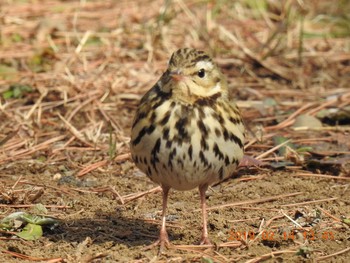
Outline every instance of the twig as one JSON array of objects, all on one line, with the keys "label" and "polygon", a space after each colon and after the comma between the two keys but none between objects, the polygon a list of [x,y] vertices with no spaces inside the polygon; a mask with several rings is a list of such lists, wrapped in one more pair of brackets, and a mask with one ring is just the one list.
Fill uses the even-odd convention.
[{"label": "twig", "polygon": [[255,221],[260,219],[262,217],[255,217],[253,218],[247,218],[241,219],[231,220],[227,220],[227,222],[234,223],[242,222]]},{"label": "twig", "polygon": [[[0,204],[0,207],[17,208],[30,208],[36,206],[36,204],[18,205],[4,204]],[[63,209],[67,209],[72,208],[71,206],[59,205],[44,205],[44,207],[49,208]]]},{"label": "twig", "polygon": [[266,156],[280,148],[285,145],[289,143],[292,140],[287,140],[283,142],[267,151],[261,154],[254,159],[258,159],[258,160]]},{"label": "twig", "polygon": [[271,218],[272,219],[267,220],[265,224],[265,228],[266,228],[271,225],[271,224],[274,220],[284,218],[283,214],[281,217],[281,215],[277,215]]},{"label": "twig", "polygon": [[[201,256],[207,256],[211,258],[216,262],[220,262],[224,263],[227,262],[222,259],[217,257],[213,258],[212,254],[206,253],[206,250],[215,247],[214,245],[172,245],[168,248],[171,249],[176,249],[180,250],[187,251],[197,254],[201,253]],[[233,246],[234,245],[230,246],[233,247]]]},{"label": "twig", "polygon": [[15,189],[15,188],[22,178],[22,175],[19,176],[19,177],[11,188],[11,189]]},{"label": "twig", "polygon": [[263,255],[247,261],[244,263],[255,263],[272,258],[274,258],[276,256],[284,254],[288,254],[292,253],[294,254],[298,251],[296,250],[282,250],[274,252],[273,252],[266,254]]},{"label": "twig", "polygon": [[[80,177],[81,177],[90,172],[96,169],[106,165],[109,161],[107,160],[103,160],[98,162],[97,162],[93,164],[88,165],[78,172],[77,176]],[[114,158],[114,161],[117,162],[122,162],[127,160],[130,159],[130,153],[125,153],[120,155],[119,155]]]},{"label": "twig", "polygon": [[[303,192],[297,192],[293,193],[285,194],[274,196],[268,197],[252,200],[236,202],[227,204],[214,206],[210,207],[207,208],[208,211],[211,210],[219,209],[229,207],[244,205],[249,204],[254,204],[268,202],[276,200],[283,198],[290,197],[298,195],[303,194]],[[197,209],[193,211],[200,211]]]},{"label": "twig", "polygon": [[115,157],[114,160],[114,161],[119,162],[123,162],[131,158],[131,154],[129,153],[123,153],[125,154],[121,154]]},{"label": "twig", "polygon": [[156,187],[151,189],[150,190],[139,193],[135,193],[123,196],[122,197],[124,201],[125,204],[129,202],[142,197],[149,194],[154,193],[161,192],[162,190],[163,189],[159,186]]},{"label": "twig", "polygon": [[342,132],[350,131],[350,127],[339,126],[321,127],[310,127],[302,126],[300,127],[293,127],[293,130],[296,131],[344,131]]},{"label": "twig", "polygon": [[294,224],[298,227],[302,229],[304,228],[299,224],[299,223],[294,220],[289,216],[281,209],[282,210],[280,210],[282,214]]},{"label": "twig", "polygon": [[0,147],[6,144],[6,142],[7,142],[16,135],[17,135],[17,134],[19,131],[21,127],[21,125],[19,126],[14,130],[9,133],[6,137],[1,140],[0,141]]},{"label": "twig", "polygon": [[30,185],[37,186],[45,188],[50,188],[60,192],[66,193],[65,194],[73,196],[73,194],[68,191],[69,190],[63,188],[57,187],[52,186],[38,183],[34,183],[25,181],[20,181],[19,184],[25,184]]},{"label": "twig", "polygon": [[302,113],[304,111],[308,108],[312,106],[314,104],[312,103],[307,103],[299,109],[297,110],[292,114],[285,120],[278,124],[273,126],[265,127],[265,130],[274,130],[284,128],[288,126],[293,124],[294,122],[295,117]]},{"label": "twig", "polygon": [[75,50],[75,53],[78,54],[80,53],[83,47],[89,38],[92,33],[93,32],[89,30],[87,31],[86,31],[84,35],[79,44]]},{"label": "twig", "polygon": [[329,255],[323,256],[316,258],[316,261],[322,261],[328,259],[332,257],[346,253],[350,251],[350,247],[348,247],[344,249]]},{"label": "twig", "polygon": [[19,159],[38,151],[46,148],[51,144],[57,141],[59,141],[66,137],[64,136],[66,135],[62,135],[50,139],[44,142],[32,147],[28,149],[26,149],[20,150],[12,154],[14,155],[11,156],[0,160],[0,164],[6,162],[4,161],[13,160]]},{"label": "twig", "polygon": [[107,160],[104,160],[97,162],[89,165],[85,167],[81,170],[78,172],[77,176],[80,177],[81,177],[90,172],[94,170],[107,164],[108,162]]},{"label": "twig", "polygon": [[3,250],[2,253],[11,255],[12,256],[16,258],[25,259],[25,260],[34,261],[43,261],[53,263],[58,262],[62,262],[65,260],[62,258],[42,258],[34,257],[30,256],[15,252],[6,250]]},{"label": "twig", "polygon": [[239,206],[234,209],[252,210],[263,211],[275,212],[279,212],[281,210],[277,209],[269,208],[251,207]]},{"label": "twig", "polygon": [[227,242],[219,244],[218,247],[231,247],[235,248],[239,247],[243,245],[241,241],[229,241],[231,242]]},{"label": "twig", "polygon": [[39,98],[29,111],[24,118],[26,120],[28,120],[35,110],[41,103],[44,97],[47,95],[48,92],[49,91],[45,88],[43,92]]},{"label": "twig", "polygon": [[304,173],[299,173],[297,174],[292,174],[292,176],[300,176],[311,177],[315,177],[327,179],[340,180],[345,180],[350,181],[350,177],[346,177],[336,176],[320,174]]},{"label": "twig", "polygon": [[317,203],[322,202],[326,202],[336,200],[339,198],[337,197],[333,197],[335,198],[330,198],[317,200],[309,201],[304,202],[296,203],[281,205],[281,207],[289,207],[305,205]]},{"label": "twig", "polygon": [[322,212],[331,218],[338,222],[342,222],[341,219],[338,218],[333,215],[324,209],[320,207],[316,208],[322,211]]},{"label": "twig", "polygon": [[70,122],[71,120],[77,112],[88,104],[97,99],[99,94],[96,94],[90,98],[86,100],[80,104],[71,112],[67,118],[67,122]]},{"label": "twig", "polygon": [[251,50],[244,46],[243,41],[241,41],[224,27],[220,25],[219,30],[227,37],[242,49],[245,54],[250,58],[257,62],[270,71],[279,76],[285,79],[290,81],[293,80],[294,75],[292,71],[285,68],[283,68],[275,63],[272,62],[271,59],[267,59],[263,60],[263,58],[259,57],[259,55],[254,54]]},{"label": "twig", "polygon": [[339,102],[339,98],[334,98],[336,99],[332,99],[323,103],[317,107],[307,112],[308,115],[313,115],[317,113],[317,112],[321,110],[338,102]]},{"label": "twig", "polygon": [[94,145],[86,141],[83,135],[80,131],[79,131],[71,124],[59,113],[58,114],[59,118],[64,122],[70,132],[79,140],[85,144],[91,147]]},{"label": "twig", "polygon": [[[118,192],[119,191],[116,191],[114,187],[110,186],[106,186],[108,187],[93,188],[92,191],[89,191],[90,192],[94,192],[98,193],[103,192],[110,192],[114,194],[114,195],[120,199],[121,204],[125,204],[125,202],[123,198]],[[80,189],[76,189],[74,190],[81,191],[81,189]]]}]

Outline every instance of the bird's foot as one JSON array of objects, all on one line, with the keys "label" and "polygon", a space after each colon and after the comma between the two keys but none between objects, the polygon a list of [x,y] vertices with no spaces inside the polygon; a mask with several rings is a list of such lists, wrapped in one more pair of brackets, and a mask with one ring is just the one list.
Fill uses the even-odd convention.
[{"label": "bird's foot", "polygon": [[209,238],[207,237],[209,236],[202,236],[201,240],[199,244],[202,245],[212,245],[212,243],[211,243]]},{"label": "bird's foot", "polygon": [[158,240],[153,243],[150,245],[145,247],[144,250],[148,250],[152,249],[157,246],[159,246],[159,248],[158,255],[159,255],[163,254],[164,250],[164,247],[169,248],[171,245],[168,236],[169,235],[165,232],[160,234]]}]

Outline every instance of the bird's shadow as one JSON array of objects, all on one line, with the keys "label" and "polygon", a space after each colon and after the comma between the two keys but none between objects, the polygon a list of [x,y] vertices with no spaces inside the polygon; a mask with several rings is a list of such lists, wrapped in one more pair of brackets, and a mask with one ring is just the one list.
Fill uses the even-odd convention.
[{"label": "bird's shadow", "polygon": [[[123,215],[123,212],[117,209],[113,212],[105,212],[102,207],[101,209],[97,211],[93,217],[67,220],[61,220],[58,226],[51,230],[47,229],[46,235],[52,242],[64,241],[72,243],[75,242],[83,242],[88,236],[96,243],[114,242],[118,244],[124,244],[129,247],[149,245],[153,243],[157,240],[159,235],[160,223],[154,223],[144,220]],[[171,227],[167,228],[170,241],[175,240],[181,240],[183,236],[172,231]],[[242,172],[248,169],[241,169],[230,178],[238,178],[242,176]]]},{"label": "bird's shadow", "polygon": [[[88,237],[92,239],[96,243],[114,242],[118,244],[124,244],[129,247],[149,245],[156,241],[158,237],[160,225],[146,222],[146,221],[123,216],[117,213],[108,213],[101,211],[97,211],[94,218],[82,218],[75,220],[62,220],[58,226],[52,230],[48,230],[46,235],[52,242],[65,241],[71,243],[76,242],[81,243]],[[172,240],[181,238],[180,235],[175,234],[168,228],[169,239]]]}]

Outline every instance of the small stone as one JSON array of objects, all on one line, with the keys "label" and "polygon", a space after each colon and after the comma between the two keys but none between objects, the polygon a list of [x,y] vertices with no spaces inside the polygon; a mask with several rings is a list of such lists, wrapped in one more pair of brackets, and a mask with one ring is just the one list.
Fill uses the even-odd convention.
[{"label": "small stone", "polygon": [[307,115],[299,115],[296,119],[292,127],[295,128],[305,127],[308,128],[318,128],[322,127],[322,123],[320,120],[313,116]]},{"label": "small stone", "polygon": [[62,174],[58,173],[56,173],[53,177],[54,181],[55,179],[56,181],[61,179],[62,178]]}]

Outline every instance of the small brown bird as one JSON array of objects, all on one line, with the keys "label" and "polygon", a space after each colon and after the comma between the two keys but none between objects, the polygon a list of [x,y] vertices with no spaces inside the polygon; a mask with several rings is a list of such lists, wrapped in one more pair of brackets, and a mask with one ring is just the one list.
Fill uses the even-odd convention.
[{"label": "small brown bird", "polygon": [[215,63],[206,52],[185,48],[175,51],[170,59],[168,67],[159,80],[143,97],[138,107],[132,128],[131,137],[131,154],[136,165],[142,171],[153,181],[161,185],[163,192],[162,224],[158,241],[161,251],[165,245],[170,245],[166,228],[166,212],[169,189],[173,188],[177,190],[189,190],[199,187],[203,221],[203,228],[200,244],[210,244],[207,227],[206,199],[205,194],[208,186],[229,176],[235,170],[243,156],[245,130],[239,110],[235,104],[229,100],[226,80]]}]

